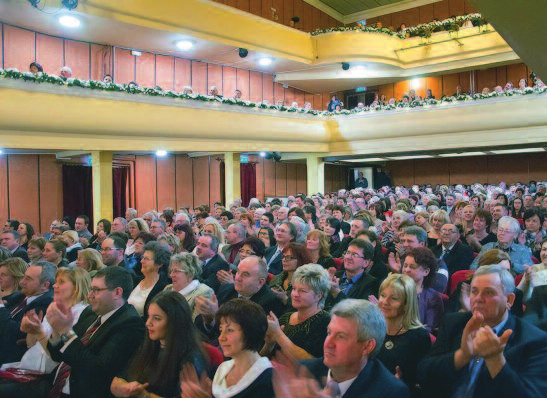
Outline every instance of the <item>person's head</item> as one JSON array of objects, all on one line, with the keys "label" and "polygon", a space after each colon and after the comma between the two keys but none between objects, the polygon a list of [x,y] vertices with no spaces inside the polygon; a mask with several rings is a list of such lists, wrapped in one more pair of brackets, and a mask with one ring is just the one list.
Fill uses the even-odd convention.
[{"label": "person's head", "polygon": [[486,231],[490,228],[492,221],[492,216],[490,212],[482,209],[475,210],[473,221],[473,229],[477,232],[481,232]]},{"label": "person's head", "polygon": [[26,242],[30,241],[33,237],[35,232],[33,226],[29,223],[23,222],[21,223],[20,223],[17,229],[17,231],[20,236],[20,241],[22,242]]},{"label": "person's head", "polygon": [[492,217],[493,221],[497,221],[501,218],[508,215],[508,209],[505,205],[500,203],[496,203],[491,209]]},{"label": "person's head", "polygon": [[325,234],[330,237],[338,235],[340,231],[341,225],[340,220],[334,217],[328,217],[325,224],[324,229]]},{"label": "person's head", "polygon": [[447,224],[451,222],[449,216],[447,212],[443,210],[436,210],[430,217],[430,223],[433,228],[438,231],[440,231],[441,227],[445,224]]},{"label": "person's head", "polygon": [[109,74],[105,74],[103,78],[103,83],[108,84],[112,83],[113,80],[111,75]]},{"label": "person's head", "polygon": [[517,220],[513,218],[508,216],[503,216],[498,222],[497,232],[497,236],[498,242],[507,245],[512,243],[517,237],[520,232],[520,226]]},{"label": "person's head", "polygon": [[222,227],[226,229],[228,222],[234,218],[233,214],[229,211],[224,211],[220,214],[219,221]]},{"label": "person's head", "polygon": [[372,244],[362,239],[355,239],[350,242],[347,250],[344,255],[344,265],[347,275],[352,278],[363,272],[367,272],[372,265],[374,254],[374,249]]},{"label": "person's head", "polygon": [[254,256],[251,256],[239,262],[237,270],[234,280],[234,288],[242,297],[250,298],[259,291],[266,282],[268,274],[266,263],[264,260]]},{"label": "person's head", "polygon": [[55,282],[55,278],[56,268],[54,264],[43,261],[29,266],[26,270],[24,277],[20,280],[21,291],[25,296],[29,297],[42,294],[50,290]]},{"label": "person's head", "polygon": [[185,223],[183,224],[176,224],[173,228],[174,233],[178,238],[180,242],[181,248],[185,251],[192,251],[196,245],[196,240],[194,232],[190,224]]},{"label": "person's head", "polygon": [[260,218],[260,227],[263,228],[270,227],[272,224],[273,226],[274,218],[274,217],[272,213],[266,212],[262,214]]},{"label": "person's head", "polygon": [[262,240],[267,248],[273,246],[277,245],[276,244],[275,234],[272,228],[266,227],[268,228],[260,228],[257,234],[258,238]]},{"label": "person's head", "polygon": [[110,236],[104,240],[101,245],[101,254],[103,259],[103,263],[108,267],[112,266],[116,266],[123,260],[124,254],[126,247],[126,243],[120,238],[116,236]]},{"label": "person's head", "polygon": [[357,218],[357,217],[351,221],[350,226],[350,235],[351,237],[355,237],[357,232],[362,229],[364,228],[368,228],[370,225],[368,221],[361,217]]},{"label": "person's head", "polygon": [[72,74],[72,69],[68,66],[63,66],[60,70],[60,77],[67,79],[67,78],[71,78]]},{"label": "person's head", "polygon": [[455,195],[451,194],[447,194],[445,197],[445,199],[446,205],[451,207],[452,206],[455,204],[456,199]]},{"label": "person's head", "polygon": [[474,217],[475,211],[475,207],[472,205],[466,205],[463,209],[462,215],[463,217],[463,221],[467,222],[472,223]]},{"label": "person's head", "polygon": [[283,249],[282,256],[282,260],[283,270],[288,272],[292,272],[301,266],[305,264],[311,263],[311,257],[306,245],[299,243],[295,242],[291,242]]},{"label": "person's head", "polygon": [[241,354],[246,351],[259,352],[262,347],[268,326],[266,315],[262,307],[252,301],[238,298],[230,300],[221,306],[217,312],[215,318],[220,330],[219,343],[225,357],[237,358]]},{"label": "person's head", "polygon": [[250,236],[245,239],[244,243],[238,252],[240,261],[250,256],[256,256],[260,258],[264,256],[266,249],[264,242],[260,239],[254,236]]},{"label": "person's head", "polygon": [[159,218],[153,220],[150,227],[150,231],[157,239],[157,237],[165,232],[167,228],[167,225],[165,221]]},{"label": "person's head", "polygon": [[438,268],[438,260],[429,248],[423,247],[416,247],[414,248],[410,248],[404,253],[406,254],[402,270],[403,274],[410,276],[414,280],[417,287],[421,287],[428,288]]},{"label": "person's head", "polygon": [[287,207],[280,207],[277,211],[277,220],[280,222],[282,222],[286,220],[288,216],[289,208]]},{"label": "person's head", "polygon": [[400,236],[400,242],[406,250],[410,248],[421,247],[425,247],[427,243],[427,235],[426,231],[422,228],[417,226],[411,226],[404,229]]},{"label": "person's head", "polygon": [[323,362],[331,371],[331,375],[336,381],[340,381],[355,377],[359,374],[369,359],[373,358],[380,352],[386,333],[387,326],[384,317],[377,306],[365,300],[355,299],[347,299],[338,303],[331,311],[331,320],[327,329],[327,336],[324,343],[324,357]]},{"label": "person's head", "polygon": [[528,209],[524,212],[523,218],[525,225],[526,230],[529,232],[538,232],[541,228],[543,224],[545,217],[545,212],[536,208]]},{"label": "person's head", "polygon": [[126,219],[122,217],[118,217],[114,219],[114,220],[111,227],[111,232],[116,232],[125,233],[127,229],[128,223]]},{"label": "person's head", "polygon": [[55,303],[62,303],[68,306],[71,306],[78,303],[88,303],[88,298],[91,285],[91,279],[88,272],[86,270],[79,268],[59,268],[55,275],[55,284],[53,285],[54,299]]},{"label": "person's head", "polygon": [[225,239],[227,244],[232,245],[236,244],[244,240],[246,236],[246,231],[244,226],[239,222],[229,223],[227,230],[226,228]]},{"label": "person's head", "polygon": [[134,241],[134,247],[135,245],[134,253],[140,256],[144,255],[144,248],[147,243],[155,240],[154,236],[148,232],[140,232]]},{"label": "person's head", "polygon": [[67,245],[65,241],[61,239],[52,239],[46,243],[42,254],[45,261],[50,262],[54,264],[58,264],[62,260],[65,255]]},{"label": "person's head", "polygon": [[75,223],[75,230],[78,232],[82,232],[86,229],[88,228],[89,222],[89,217],[85,215],[80,215],[76,218]]},{"label": "person's head", "polygon": [[219,242],[217,238],[214,235],[206,234],[199,237],[197,246],[196,253],[200,260],[204,261],[211,258],[217,254],[218,250]]},{"label": "person's head", "polygon": [[14,230],[15,232],[18,228],[20,223],[19,222],[19,221],[12,219],[7,219],[4,225],[3,230],[4,231]]},{"label": "person's head", "polygon": [[394,212],[393,211],[393,216],[391,224],[392,228],[398,228],[400,224],[409,219],[409,214],[406,212],[402,210],[398,210]]},{"label": "person's head", "polygon": [[201,267],[197,256],[191,253],[180,253],[171,257],[169,269],[169,276],[171,277],[173,284],[173,290],[179,291],[183,289],[191,282],[196,279],[198,279],[201,274]]},{"label": "person's head", "polygon": [[6,259],[0,262],[0,289],[4,292],[10,292],[19,291],[21,287],[20,282],[23,278],[28,267],[28,264],[20,258],[16,257]]},{"label": "person's head", "polygon": [[63,232],[61,239],[63,239],[66,243],[67,247],[69,247],[79,242],[78,232],[70,230],[68,231]]},{"label": "person's head", "polygon": [[534,198],[530,195],[524,195],[523,198],[523,204],[526,209],[531,208],[534,206]]},{"label": "person's head", "polygon": [[514,291],[515,286],[513,277],[509,271],[498,265],[485,265],[476,270],[471,283],[470,295],[471,311],[475,314],[480,313],[484,319],[484,324],[488,326],[492,327],[500,323],[503,319],[506,313],[513,303],[515,298]]},{"label": "person's head", "polygon": [[106,219],[102,219],[97,222],[97,232],[102,231],[107,235],[111,234],[112,224],[109,220]]},{"label": "person's head", "polygon": [[416,286],[414,281],[410,276],[403,274],[390,274],[382,283],[379,290],[379,299],[378,306],[388,321],[398,321],[402,322],[402,327],[408,330],[422,326],[419,320],[419,315]]},{"label": "person's head", "polygon": [[490,249],[481,254],[478,259],[478,266],[480,267],[486,265],[494,265],[496,264],[508,270],[512,270],[512,261],[509,254],[499,249]]},{"label": "person's head", "polygon": [[330,290],[331,285],[329,273],[320,265],[316,264],[306,264],[298,268],[294,274],[291,282],[293,287],[291,294],[291,301],[292,305],[296,310],[305,309],[312,307],[323,307],[327,296]]},{"label": "person's head", "polygon": [[6,230],[0,234],[0,245],[11,251],[15,250],[19,245],[20,236],[18,232],[14,230]]},{"label": "person's head", "polygon": [[146,221],[141,218],[132,218],[128,223],[128,233],[132,240],[136,239],[136,238],[140,232],[149,232],[149,228],[147,223],[146,222]]},{"label": "person's head", "polygon": [[92,309],[97,315],[101,316],[122,306],[127,300],[133,288],[133,280],[131,274],[127,269],[120,267],[106,267],[98,271],[93,279],[90,290],[89,299]]},{"label": "person's head", "polygon": [[298,234],[297,230],[294,224],[287,221],[284,221],[277,226],[275,232],[275,237],[278,245],[285,246],[290,242],[295,240]]},{"label": "person's head", "polygon": [[442,225],[440,232],[440,237],[442,245],[446,248],[450,248],[458,241],[459,237],[459,231],[455,224],[449,224]]},{"label": "person's head", "polygon": [[76,262],[77,267],[82,269],[88,272],[96,271],[104,267],[101,254],[96,250],[92,248],[88,248],[79,251]]},{"label": "person's head", "polygon": [[329,242],[327,237],[324,232],[316,229],[309,231],[306,238],[306,246],[309,251],[313,252],[319,250],[319,257],[331,257],[330,252]]},{"label": "person's head", "polygon": [[29,70],[30,72],[35,74],[38,73],[43,72],[43,68],[40,64],[36,62],[31,62],[29,66]]},{"label": "person's head", "polygon": [[151,241],[146,244],[144,248],[144,253],[141,260],[143,276],[157,275],[162,269],[167,274],[171,256],[171,251],[168,245],[155,241]]}]

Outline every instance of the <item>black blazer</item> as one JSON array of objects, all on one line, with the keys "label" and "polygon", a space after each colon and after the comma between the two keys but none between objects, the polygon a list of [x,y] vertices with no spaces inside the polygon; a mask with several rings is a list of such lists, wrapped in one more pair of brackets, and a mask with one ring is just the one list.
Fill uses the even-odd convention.
[{"label": "black blazer", "polygon": [[26,262],[28,263],[30,261],[27,253],[26,249],[21,246],[20,246],[12,253],[12,257],[17,257],[22,259]]},{"label": "black blazer", "polygon": [[[280,253],[273,261],[268,267],[268,272],[274,275],[277,275],[281,273],[283,269],[282,260],[282,254]],[[275,245],[270,247],[266,249],[264,256],[267,265],[270,260],[275,254],[278,249],[278,245]]]},{"label": "black blazer", "polygon": [[204,283],[213,289],[216,294],[221,284],[216,275],[218,271],[222,270],[229,271],[230,267],[229,265],[220,255],[216,254],[207,263],[203,265],[202,269],[202,273],[200,277],[200,282]]},{"label": "black blazer", "polygon": [[[547,389],[547,379],[544,374],[547,367],[547,334],[529,323],[519,318],[509,315],[508,321],[499,334],[510,328],[513,332],[504,350],[506,364],[495,378],[491,378],[485,365],[481,369],[478,376],[473,397],[479,398],[542,397]],[[471,313],[455,313],[446,315],[443,320],[436,341],[429,354],[419,365],[418,374],[425,397],[451,397],[456,387],[460,384],[465,376],[465,370],[454,371],[454,352],[460,348],[463,330],[471,317]]]},{"label": "black blazer", "polygon": [[71,366],[70,383],[70,396],[81,398],[98,398],[113,397],[110,393],[110,386],[114,377],[121,372],[140,345],[144,336],[144,324],[133,306],[126,304],[121,307],[109,318],[104,322],[90,339],[87,346],[83,345],[80,339],[96,318],[96,314],[92,311],[90,306],[83,311],[78,321],[73,328],[78,336],[61,354],[62,342],[54,346],[48,342],[48,348],[53,359],[59,362],[63,361]]},{"label": "black blazer", "polygon": [[[375,359],[369,359],[367,363],[342,397],[343,398],[408,398],[410,395],[408,387],[387,370],[381,362]],[[308,369],[315,379],[321,383],[327,377],[328,369],[323,362],[323,358],[318,358],[302,362]]]},{"label": "black blazer", "polygon": [[11,312],[16,308],[19,303],[11,308],[11,311],[4,307],[0,309],[0,364],[19,361],[27,349],[25,339],[27,334],[20,331],[21,322],[25,313],[34,309],[37,313],[41,312],[45,315],[48,307],[52,301],[54,291],[50,290],[38,297],[28,304],[25,311],[19,311],[11,316]]},{"label": "black blazer", "polygon": [[[380,284],[379,280],[373,276],[372,276],[365,271],[359,279],[350,289],[347,295],[347,298],[358,299],[363,299],[368,300],[368,297],[371,295],[378,297],[378,293]],[[341,278],[345,271],[339,271],[336,273],[336,277]]]},{"label": "black blazer", "polygon": [[[458,241],[454,246],[451,251],[446,254],[443,258],[443,260],[446,265],[450,275],[457,271],[462,270],[468,270],[470,266],[474,259],[474,252],[472,248]],[[442,245],[438,245],[434,247],[433,246],[432,251],[439,259],[442,254],[443,249]]]}]

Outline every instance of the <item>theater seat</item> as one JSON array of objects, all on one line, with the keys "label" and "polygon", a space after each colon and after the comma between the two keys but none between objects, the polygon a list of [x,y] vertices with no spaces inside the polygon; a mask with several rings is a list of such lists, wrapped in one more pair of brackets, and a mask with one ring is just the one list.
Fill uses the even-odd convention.
[{"label": "theater seat", "polygon": [[460,282],[468,280],[470,276],[474,274],[474,270],[462,270],[454,273],[450,278],[448,286],[448,295],[451,296],[456,289]]},{"label": "theater seat", "polygon": [[267,284],[271,284],[270,283],[272,279],[275,275],[274,275],[270,273],[268,273],[267,282]]},{"label": "theater seat", "polygon": [[342,258],[333,258],[334,264],[336,269],[339,270],[343,267],[343,264],[344,262]]},{"label": "theater seat", "polygon": [[202,345],[208,357],[209,361],[212,367],[216,369],[223,361],[224,363],[224,356],[221,350],[217,347],[216,347],[202,341]]}]

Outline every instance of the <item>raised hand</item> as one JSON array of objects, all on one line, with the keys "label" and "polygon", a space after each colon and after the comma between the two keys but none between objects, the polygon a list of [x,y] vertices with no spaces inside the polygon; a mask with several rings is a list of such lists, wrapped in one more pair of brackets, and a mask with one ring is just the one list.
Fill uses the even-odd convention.
[{"label": "raised hand", "polygon": [[391,272],[397,273],[401,273],[401,262],[398,253],[396,254],[392,252],[392,253],[389,254],[388,259],[388,267]]},{"label": "raised hand", "polygon": [[212,396],[211,380],[203,373],[199,379],[194,366],[189,364],[185,364],[179,376],[180,380],[181,398],[211,398]]},{"label": "raised hand", "polygon": [[33,308],[25,314],[22,320],[20,330],[24,333],[35,335],[38,335],[42,333],[41,325],[41,321],[43,317],[42,310],[37,314]]},{"label": "raised hand", "polygon": [[210,299],[204,296],[200,296],[196,297],[195,301],[195,305],[199,313],[205,317],[214,317],[218,309],[218,301],[215,294],[213,294]]},{"label": "raised hand", "polygon": [[229,271],[221,270],[216,273],[217,278],[221,284],[232,284],[234,283],[234,279],[233,274]]},{"label": "raised hand", "polygon": [[67,332],[72,328],[73,322],[73,316],[70,308],[65,306],[60,303],[52,302],[48,308],[46,316],[53,330],[56,334],[60,335]]}]

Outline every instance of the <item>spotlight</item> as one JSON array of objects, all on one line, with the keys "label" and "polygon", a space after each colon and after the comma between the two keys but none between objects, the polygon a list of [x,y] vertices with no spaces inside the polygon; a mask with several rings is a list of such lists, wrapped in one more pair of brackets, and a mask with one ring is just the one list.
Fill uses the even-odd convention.
[{"label": "spotlight", "polygon": [[259,64],[263,66],[269,66],[273,61],[272,59],[268,57],[264,57],[264,58],[259,59]]},{"label": "spotlight", "polygon": [[346,71],[350,69],[350,64],[346,62],[342,62],[342,68],[345,72]]},{"label": "spotlight", "polygon": [[260,157],[266,157],[266,153],[262,151],[259,153]]},{"label": "spotlight", "polygon": [[156,151],[156,156],[161,157],[165,157],[167,155],[167,151],[163,150],[160,150]]},{"label": "spotlight", "polygon": [[177,48],[181,50],[186,51],[190,50],[193,46],[193,42],[189,40],[181,40],[176,43]]},{"label": "spotlight", "polygon": [[64,15],[59,18],[59,23],[65,27],[74,28],[78,27],[80,25],[80,21],[76,17],[69,15]]},{"label": "spotlight", "polygon": [[242,58],[246,58],[248,54],[248,50],[244,48],[239,48],[239,57]]},{"label": "spotlight", "polygon": [[78,0],[62,0],[62,2],[63,6],[67,8],[68,10],[72,10],[78,7]]},{"label": "spotlight", "polygon": [[282,158],[280,154],[277,152],[269,152],[265,154],[265,159],[271,159],[275,161],[275,162],[279,162]]}]

